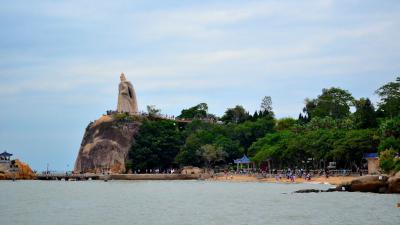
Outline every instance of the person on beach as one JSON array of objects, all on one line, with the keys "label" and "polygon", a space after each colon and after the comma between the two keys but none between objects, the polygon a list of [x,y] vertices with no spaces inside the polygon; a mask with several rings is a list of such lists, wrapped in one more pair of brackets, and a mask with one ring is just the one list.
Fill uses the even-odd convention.
[{"label": "person on beach", "polygon": [[306,178],[307,181],[310,181],[311,180],[311,176],[310,173],[307,173]]},{"label": "person on beach", "polygon": [[325,176],[327,180],[329,177],[329,170],[327,169],[325,169]]}]

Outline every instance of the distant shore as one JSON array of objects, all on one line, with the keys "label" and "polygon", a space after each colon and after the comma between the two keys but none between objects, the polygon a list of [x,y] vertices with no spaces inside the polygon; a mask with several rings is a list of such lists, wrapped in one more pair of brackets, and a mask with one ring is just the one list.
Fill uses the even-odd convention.
[{"label": "distant shore", "polygon": [[293,183],[290,179],[283,178],[277,181],[275,178],[261,178],[254,175],[242,174],[244,175],[234,174],[229,174],[226,176],[222,173],[213,175],[207,174],[112,174],[108,175],[88,174],[82,174],[70,175],[66,176],[62,174],[43,175],[39,175],[30,179],[41,180],[59,180],[63,179],[68,180],[68,179],[79,180],[86,180],[90,179],[97,180],[197,180],[197,179],[210,181],[233,182],[257,182],[280,183],[294,184],[301,183],[316,183],[323,184],[338,185],[349,182],[360,177],[358,176],[334,176],[327,178],[323,176],[316,177],[312,177],[311,180],[306,180],[303,178],[296,178]]},{"label": "distant shore", "polygon": [[296,178],[294,182],[291,182],[289,179],[283,178],[277,181],[275,178],[257,178],[256,176],[250,175],[238,175],[234,174],[236,175],[220,176],[216,176],[212,178],[208,179],[211,180],[223,181],[232,182],[258,182],[279,183],[318,183],[323,184],[338,185],[349,182],[359,177],[360,176],[339,176],[331,177],[327,178],[322,176],[320,177],[312,177],[311,180],[306,180],[302,178]]}]

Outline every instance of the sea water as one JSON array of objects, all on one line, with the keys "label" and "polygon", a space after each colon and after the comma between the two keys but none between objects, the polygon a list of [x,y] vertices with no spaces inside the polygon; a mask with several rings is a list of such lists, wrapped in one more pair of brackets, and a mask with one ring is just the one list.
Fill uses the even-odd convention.
[{"label": "sea water", "polygon": [[0,225],[122,225],[126,224],[133,225],[214,225],[227,224],[244,225],[291,224],[307,225],[336,224],[341,225],[350,224],[359,225],[400,224],[400,208],[395,207],[400,200],[400,195],[390,194],[356,193],[341,192],[294,194],[293,191],[307,188],[326,189],[331,186],[315,184],[282,184],[247,182],[195,181],[43,181],[0,181]]}]

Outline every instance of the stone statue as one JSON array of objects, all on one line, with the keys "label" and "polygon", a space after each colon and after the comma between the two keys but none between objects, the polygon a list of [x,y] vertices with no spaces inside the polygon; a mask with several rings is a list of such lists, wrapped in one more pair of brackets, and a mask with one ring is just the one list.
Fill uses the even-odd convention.
[{"label": "stone statue", "polygon": [[129,81],[127,81],[125,76],[124,73],[121,73],[120,78],[119,90],[118,99],[117,111],[120,113],[125,113],[134,114],[138,113],[138,108],[135,91],[132,85]]}]

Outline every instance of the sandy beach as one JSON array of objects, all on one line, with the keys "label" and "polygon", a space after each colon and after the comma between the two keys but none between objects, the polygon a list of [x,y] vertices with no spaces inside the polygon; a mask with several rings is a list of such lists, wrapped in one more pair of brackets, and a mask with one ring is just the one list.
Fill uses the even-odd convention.
[{"label": "sandy beach", "polygon": [[256,176],[252,175],[229,175],[227,176],[217,176],[213,178],[209,179],[211,180],[239,182],[260,182],[281,183],[317,183],[326,184],[337,185],[348,182],[358,177],[356,176],[346,176],[328,177],[330,178],[322,177],[314,177],[310,179],[312,180],[306,180],[302,178],[296,178],[294,182],[292,182],[288,179],[284,178],[278,181],[274,178],[257,178]]}]

